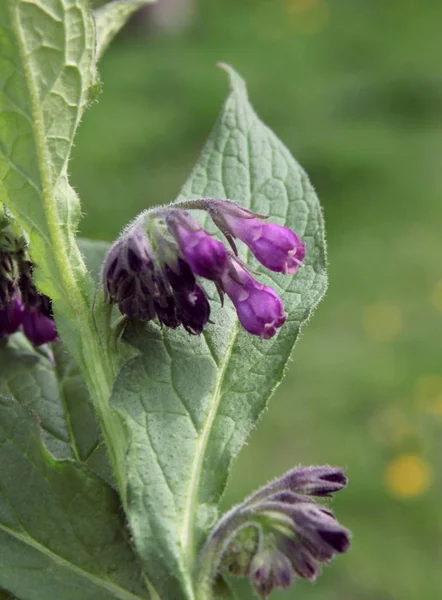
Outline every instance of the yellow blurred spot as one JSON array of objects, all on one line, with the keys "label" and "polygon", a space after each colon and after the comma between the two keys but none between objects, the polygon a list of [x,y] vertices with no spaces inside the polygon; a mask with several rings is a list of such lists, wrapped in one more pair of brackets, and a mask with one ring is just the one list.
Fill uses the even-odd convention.
[{"label": "yellow blurred spot", "polygon": [[425,460],[418,456],[414,455],[401,455],[394,459],[386,468],[385,477],[387,487],[395,495],[403,497],[412,497],[420,495],[426,492],[431,485],[432,477],[432,468]]},{"label": "yellow blurred spot", "polygon": [[438,312],[442,313],[442,280],[440,281],[439,281],[435,287],[431,296],[431,302]]},{"label": "yellow blurred spot", "polygon": [[328,4],[323,0],[289,0],[287,8],[290,15],[292,15],[294,25],[297,30],[301,33],[312,35],[321,32],[326,26],[330,19],[330,10]]},{"label": "yellow blurred spot", "polygon": [[427,375],[418,379],[415,386],[415,397],[419,409],[430,414],[438,416],[442,416],[442,376],[435,374],[433,375]]},{"label": "yellow blurred spot", "polygon": [[397,306],[387,303],[380,302],[371,305],[365,308],[363,314],[363,325],[369,339],[376,341],[391,341],[400,331],[402,327],[402,316],[401,309]]}]

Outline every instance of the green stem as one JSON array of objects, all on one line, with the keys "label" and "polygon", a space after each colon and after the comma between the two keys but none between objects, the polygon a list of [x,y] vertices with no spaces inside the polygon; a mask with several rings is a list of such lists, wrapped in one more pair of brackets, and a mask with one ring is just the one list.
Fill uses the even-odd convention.
[{"label": "green stem", "polygon": [[201,551],[195,573],[195,600],[213,600],[213,586],[220,567],[223,556],[226,550],[241,530],[245,527],[253,525],[250,512],[247,508],[242,509],[237,505],[222,517],[208,538]]}]

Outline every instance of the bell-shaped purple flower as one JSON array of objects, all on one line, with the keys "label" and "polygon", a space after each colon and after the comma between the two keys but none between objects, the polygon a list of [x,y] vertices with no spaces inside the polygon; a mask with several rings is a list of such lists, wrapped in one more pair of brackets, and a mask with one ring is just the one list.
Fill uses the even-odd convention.
[{"label": "bell-shaped purple flower", "polygon": [[106,298],[110,302],[118,302],[121,313],[144,322],[154,318],[156,313],[154,303],[161,295],[160,287],[162,282],[161,274],[154,267],[154,256],[149,239],[141,225],[135,225],[121,238],[112,246],[105,259],[102,275]]},{"label": "bell-shaped purple flower", "polygon": [[165,277],[172,290],[175,307],[175,313],[179,323],[182,323],[185,329],[190,333],[194,335],[198,335],[203,331],[209,320],[210,314],[210,306],[203,288],[198,284],[194,275],[190,267],[183,259],[176,257],[168,260],[170,261],[164,265],[164,271]]},{"label": "bell-shaped purple flower", "polygon": [[13,300],[0,309],[0,340],[7,340],[8,336],[18,331],[18,330],[22,323],[23,315],[23,305],[19,297],[17,295]]},{"label": "bell-shaped purple flower", "polygon": [[276,292],[271,288],[262,284],[256,280],[241,266],[236,261],[230,260],[230,268],[221,279],[222,287],[235,305],[240,323],[246,331],[263,339],[268,339],[274,336],[278,330],[286,321],[287,317],[282,300]]},{"label": "bell-shaped purple flower", "polygon": [[36,346],[38,346],[58,340],[58,335],[55,323],[51,317],[47,316],[37,307],[32,307],[23,311],[22,322],[23,329],[27,338]]},{"label": "bell-shaped purple flower", "polygon": [[205,293],[201,286],[196,284],[193,290],[186,290],[175,293],[175,297],[179,316],[186,331],[194,335],[201,334],[208,322],[210,317],[210,306]]},{"label": "bell-shaped purple flower", "polygon": [[306,245],[297,234],[289,228],[272,223],[263,221],[256,214],[229,201],[216,200],[209,207],[209,213],[214,221],[230,240],[231,237],[238,238],[248,246],[260,263],[270,270],[287,274],[295,274],[299,267],[303,265],[306,252]]},{"label": "bell-shaped purple flower", "polygon": [[169,230],[176,240],[183,256],[193,272],[197,275],[213,281],[218,281],[226,271],[228,264],[228,253],[226,247],[207,232],[201,226],[188,212],[183,211],[171,210],[166,218],[166,222]]}]

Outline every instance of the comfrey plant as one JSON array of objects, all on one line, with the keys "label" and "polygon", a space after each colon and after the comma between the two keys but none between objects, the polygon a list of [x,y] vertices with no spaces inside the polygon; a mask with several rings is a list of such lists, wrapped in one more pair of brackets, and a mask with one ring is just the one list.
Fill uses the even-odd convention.
[{"label": "comfrey plant", "polygon": [[68,180],[67,167],[74,134],[84,112],[100,88],[96,64],[113,36],[143,0],[117,0],[92,13],[87,0],[3,0],[0,6],[0,583],[0,598],[76,600],[201,600],[234,598],[234,576],[247,577],[255,594],[265,599],[276,588],[288,588],[296,577],[314,581],[325,563],[349,548],[350,535],[322,501],[347,485],[342,469],[325,466],[293,469],[256,492],[222,516],[218,510],[231,465],[281,379],[300,330],[327,288],[324,231],[319,202],[305,173],[271,131],[264,126],[250,106],[243,80],[227,66],[231,90],[214,131],[176,202],[141,212],[113,245],[76,238],[81,203]]}]

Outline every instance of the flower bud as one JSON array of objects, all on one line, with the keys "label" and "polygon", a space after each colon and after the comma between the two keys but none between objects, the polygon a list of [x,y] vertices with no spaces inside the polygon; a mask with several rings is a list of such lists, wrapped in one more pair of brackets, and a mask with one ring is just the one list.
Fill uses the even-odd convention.
[{"label": "flower bud", "polygon": [[305,244],[294,231],[286,227],[260,220],[257,215],[230,202],[218,200],[213,202],[208,209],[213,220],[228,237],[232,236],[238,238],[248,246],[260,263],[270,270],[287,274],[295,274],[304,259],[306,252]]},{"label": "flower bud", "polygon": [[0,309],[0,340],[7,340],[8,336],[16,332],[22,323],[23,313],[23,306],[19,297],[15,297],[12,301]]},{"label": "flower bud", "polygon": [[239,264],[232,260],[229,271],[224,275],[221,281],[223,288],[234,304],[241,324],[246,331],[263,339],[268,339],[274,336],[279,328],[285,323],[287,317],[282,300],[273,289],[258,282]]},{"label": "flower bud", "polygon": [[255,555],[251,563],[249,576],[252,586],[260,597],[267,598],[274,588],[288,589],[291,585],[293,580],[293,568],[289,559],[281,552],[274,548],[272,549],[267,549]]},{"label": "flower bud", "polygon": [[148,238],[142,226],[137,224],[114,244],[106,256],[102,272],[103,284],[107,301],[118,303],[121,312],[129,317],[136,318],[142,321],[147,321],[155,317],[154,301],[160,296],[159,282],[161,282],[161,275],[154,267],[154,255]]},{"label": "flower bud", "polygon": [[36,346],[56,341],[58,339],[58,335],[55,323],[53,319],[43,314],[38,308],[33,307],[23,311],[22,321],[23,329],[25,334],[32,343]]},{"label": "flower bud", "polygon": [[226,271],[228,263],[228,253],[226,247],[207,232],[201,226],[188,212],[172,210],[166,218],[166,223],[169,230],[176,240],[185,259],[193,272],[197,275],[213,281],[218,281]]},{"label": "flower bud", "polygon": [[186,331],[194,335],[200,335],[209,321],[210,313],[210,305],[203,289],[197,283],[193,290],[181,291],[175,293],[175,298],[177,305],[179,316]]},{"label": "flower bud", "polygon": [[265,498],[276,498],[276,494],[279,494],[278,499],[282,499],[281,494],[288,493],[299,499],[301,493],[310,496],[330,497],[334,493],[346,487],[348,480],[341,468],[325,466],[311,466],[313,467],[298,468],[292,469],[282,476],[271,482],[250,497],[247,502],[256,502]]}]

